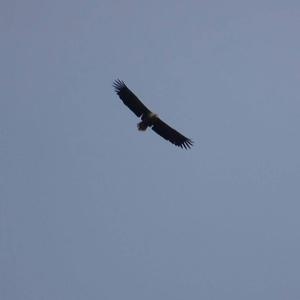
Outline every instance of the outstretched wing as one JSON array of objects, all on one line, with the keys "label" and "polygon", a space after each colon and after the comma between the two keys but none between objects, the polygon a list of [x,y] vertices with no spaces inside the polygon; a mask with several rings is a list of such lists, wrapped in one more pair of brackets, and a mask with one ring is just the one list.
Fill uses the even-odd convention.
[{"label": "outstretched wing", "polygon": [[172,128],[160,119],[158,117],[151,123],[153,123],[152,130],[158,134],[165,139],[169,141],[179,147],[187,149],[191,147],[193,145],[193,141],[190,139],[184,136],[180,133],[174,129]]},{"label": "outstretched wing", "polygon": [[138,99],[138,98],[125,84],[124,82],[119,79],[118,79],[114,81],[113,86],[114,87],[116,92],[125,105],[132,111],[134,112],[137,117],[142,117],[140,116],[147,113],[151,111]]}]

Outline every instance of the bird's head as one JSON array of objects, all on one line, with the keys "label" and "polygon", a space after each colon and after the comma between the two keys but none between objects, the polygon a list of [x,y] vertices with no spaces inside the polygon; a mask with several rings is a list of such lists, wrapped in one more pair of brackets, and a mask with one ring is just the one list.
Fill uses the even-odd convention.
[{"label": "bird's head", "polygon": [[158,118],[158,115],[156,113],[150,112],[147,117],[150,119]]}]

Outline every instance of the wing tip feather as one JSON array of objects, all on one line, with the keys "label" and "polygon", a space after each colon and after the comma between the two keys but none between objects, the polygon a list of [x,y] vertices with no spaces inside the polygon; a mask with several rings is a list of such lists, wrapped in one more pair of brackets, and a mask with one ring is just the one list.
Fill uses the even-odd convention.
[{"label": "wing tip feather", "polygon": [[123,81],[118,78],[117,79],[113,81],[113,86],[116,92],[119,93],[122,89],[126,87],[125,83],[123,82],[125,81]]},{"label": "wing tip feather", "polygon": [[191,148],[194,144],[194,142],[190,139],[186,138],[183,142],[178,145],[179,146],[182,148],[185,148],[187,150]]}]

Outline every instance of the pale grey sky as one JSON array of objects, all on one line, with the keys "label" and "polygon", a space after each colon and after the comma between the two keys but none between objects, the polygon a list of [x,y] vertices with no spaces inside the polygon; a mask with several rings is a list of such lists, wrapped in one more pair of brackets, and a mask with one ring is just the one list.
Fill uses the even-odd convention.
[{"label": "pale grey sky", "polygon": [[[1,53],[0,88],[0,298],[4,300],[100,299],[157,300],[197,299],[264,300],[300,300],[300,157],[300,38],[300,1],[238,1],[122,1],[76,0],[36,1],[2,0],[0,6]],[[136,130],[138,119],[122,103],[113,91],[112,81],[120,77],[154,111],[170,124],[195,141],[195,145],[189,152],[175,147],[152,132],[141,133]]]}]

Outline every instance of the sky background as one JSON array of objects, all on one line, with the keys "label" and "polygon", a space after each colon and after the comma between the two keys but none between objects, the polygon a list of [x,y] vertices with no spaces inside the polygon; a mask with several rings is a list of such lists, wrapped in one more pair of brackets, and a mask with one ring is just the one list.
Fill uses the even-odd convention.
[{"label": "sky background", "polygon": [[[100,299],[107,300],[123,299],[136,300],[228,299],[233,300],[300,299],[300,139],[300,1],[267,0],[143,1],[67,0],[39,1],[1,0],[0,5],[1,60],[0,82],[0,298],[4,300]],[[188,151],[175,147],[150,130],[142,134],[136,130],[137,119],[113,92],[112,81],[121,78],[144,102],[163,119],[194,141],[194,147]]]}]

